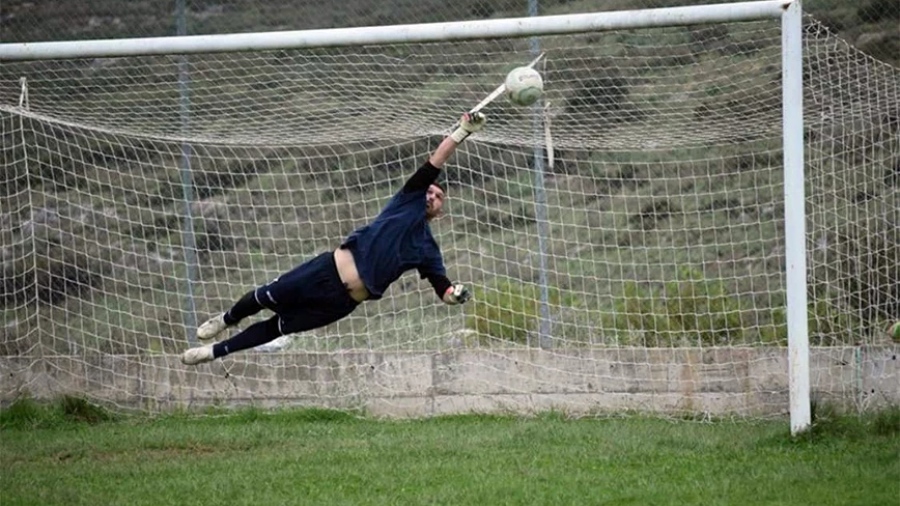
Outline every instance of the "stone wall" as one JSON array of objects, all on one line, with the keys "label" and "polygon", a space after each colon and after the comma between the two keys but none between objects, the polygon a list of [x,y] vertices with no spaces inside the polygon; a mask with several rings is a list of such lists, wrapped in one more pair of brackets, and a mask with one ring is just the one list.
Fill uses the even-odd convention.
[{"label": "stone wall", "polygon": [[[211,406],[316,406],[347,409],[356,407],[378,416],[411,417],[473,412],[530,413],[552,409],[578,414],[630,410],[674,414],[767,416],[788,412],[788,353],[785,348],[649,349],[578,349],[537,350],[533,349],[477,349],[431,352],[380,352],[352,351],[329,353],[282,352],[274,353],[248,352],[197,367],[182,366],[177,355],[0,357],[0,402],[7,404],[23,394],[43,399],[69,393],[117,407],[155,412]],[[810,351],[810,377],[814,399],[858,411],[879,405],[900,404],[900,345],[872,347],[815,348]]]}]

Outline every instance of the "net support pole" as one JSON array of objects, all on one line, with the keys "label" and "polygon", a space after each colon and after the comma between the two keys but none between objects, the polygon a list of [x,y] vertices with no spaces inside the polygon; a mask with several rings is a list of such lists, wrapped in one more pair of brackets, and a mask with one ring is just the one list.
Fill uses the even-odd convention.
[{"label": "net support pole", "polygon": [[[183,320],[189,343],[193,346],[197,343],[196,336],[197,321],[196,312],[196,304],[193,291],[197,276],[198,268],[195,233],[193,224],[192,203],[194,199],[193,192],[193,182],[191,166],[191,158],[192,148],[188,142],[183,142],[181,148],[180,169],[184,210],[182,237],[182,242],[186,272],[184,302],[184,316]],[[178,61],[178,79],[179,87],[181,128],[185,138],[189,137],[190,127],[190,77],[188,69],[187,55],[180,55]],[[185,5],[185,0],[177,0],[176,25],[177,33],[182,36],[187,32]]]},{"label": "net support pole", "polygon": [[807,304],[807,269],[806,256],[804,151],[802,25],[802,9],[800,0],[794,0],[787,8],[782,16],[782,63],[784,182],[785,208],[785,257],[787,304],[789,395],[791,433],[796,434],[808,428],[811,422],[809,365],[809,348]]},{"label": "net support pole", "polygon": [[[534,147],[533,151],[534,169],[535,215],[537,228],[539,303],[538,346],[543,349],[548,349],[552,347],[552,332],[550,315],[547,256],[547,245],[549,241],[549,228],[545,179],[544,150],[541,144],[543,130],[542,125],[543,99],[532,105]],[[540,53],[540,42],[538,37],[531,37],[529,41],[532,54],[536,58]],[[530,17],[538,16],[539,5],[537,0],[528,0],[528,12]]]},{"label": "net support pole", "polygon": [[[34,229],[30,234],[30,246],[32,278],[33,286],[35,329],[38,334],[37,359],[43,363],[44,357],[44,334],[41,330],[40,325],[41,320],[39,311],[40,297],[40,285],[38,263],[37,257],[38,253],[37,239]],[[29,144],[26,134],[25,115],[19,115],[19,125],[23,154],[23,163],[25,175],[25,183],[27,194],[27,207],[30,218],[34,216],[35,209],[34,196],[35,190],[31,183],[33,179],[31,173]],[[27,78],[23,76],[19,79],[21,87],[18,107],[25,111],[29,111],[28,84]]]}]

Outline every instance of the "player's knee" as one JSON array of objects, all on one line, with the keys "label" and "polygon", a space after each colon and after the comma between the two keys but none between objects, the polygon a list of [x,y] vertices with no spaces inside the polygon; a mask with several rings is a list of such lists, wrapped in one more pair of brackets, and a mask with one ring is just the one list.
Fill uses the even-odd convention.
[{"label": "player's knee", "polygon": [[255,301],[260,307],[275,311],[278,306],[277,301],[272,293],[272,291],[268,285],[264,285],[264,286],[257,288],[252,292]]},{"label": "player's knee", "polygon": [[282,318],[277,315],[265,321],[265,330],[267,335],[277,337],[279,337],[286,334],[282,320]]}]

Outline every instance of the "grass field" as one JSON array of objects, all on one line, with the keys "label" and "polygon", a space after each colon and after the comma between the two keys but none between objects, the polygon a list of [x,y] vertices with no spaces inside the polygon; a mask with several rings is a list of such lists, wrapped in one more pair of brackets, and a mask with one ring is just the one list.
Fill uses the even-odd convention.
[{"label": "grass field", "polygon": [[635,417],[572,420],[553,414],[532,418],[461,416],[412,421],[378,420],[329,411],[244,411],[220,416],[111,419],[76,402],[45,407],[21,403],[1,412],[0,499],[3,505],[269,505],[292,504],[343,505],[403,504],[464,505],[866,505],[896,505],[900,496],[900,413],[897,409],[864,418],[820,415],[813,431],[796,438],[789,437],[787,421],[721,422],[676,421]]}]

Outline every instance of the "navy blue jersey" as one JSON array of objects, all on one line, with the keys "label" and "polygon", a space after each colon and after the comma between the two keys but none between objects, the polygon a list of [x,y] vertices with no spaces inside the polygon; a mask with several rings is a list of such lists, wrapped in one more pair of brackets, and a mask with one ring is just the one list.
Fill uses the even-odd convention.
[{"label": "navy blue jersey", "polygon": [[[436,179],[440,171],[426,162],[383,209],[373,222],[352,232],[340,247],[353,251],[358,272],[372,299],[379,299],[390,285],[408,270],[417,269],[422,278],[429,278],[434,286],[436,280],[447,280],[441,252],[426,219],[426,194],[429,187]],[[449,280],[439,284],[449,286]]]}]

